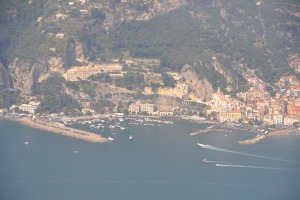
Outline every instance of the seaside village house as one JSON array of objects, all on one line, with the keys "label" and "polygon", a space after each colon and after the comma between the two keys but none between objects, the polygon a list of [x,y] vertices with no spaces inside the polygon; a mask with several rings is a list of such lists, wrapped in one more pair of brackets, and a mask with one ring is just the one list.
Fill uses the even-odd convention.
[{"label": "seaside village house", "polygon": [[220,112],[218,116],[219,120],[222,121],[228,120],[233,121],[237,121],[242,118],[242,114],[241,110],[232,110],[234,111],[226,112]]},{"label": "seaside village house", "polygon": [[37,108],[40,103],[41,102],[31,102],[27,104],[22,104],[19,106],[18,107],[21,111],[31,113],[29,114],[34,114]]},{"label": "seaside village house", "polygon": [[130,104],[128,110],[130,114],[133,114],[146,113],[150,115],[161,116],[173,116],[175,108],[173,106],[165,105],[159,105],[157,108],[154,104],[146,103],[142,103],[138,101],[134,103],[132,103]]},{"label": "seaside village house", "polygon": [[154,115],[156,114],[155,112],[155,108],[154,104],[144,103],[142,103],[138,101],[138,102],[130,104],[128,110],[130,114],[146,113],[150,115]]}]

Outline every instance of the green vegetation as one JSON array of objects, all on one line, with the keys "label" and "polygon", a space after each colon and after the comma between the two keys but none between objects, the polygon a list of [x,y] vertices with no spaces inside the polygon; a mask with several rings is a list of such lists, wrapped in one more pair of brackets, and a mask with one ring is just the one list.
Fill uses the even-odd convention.
[{"label": "green vegetation", "polygon": [[[161,67],[179,71],[184,64],[190,64],[199,75],[200,78],[207,77],[209,81],[213,83],[214,87],[224,86],[225,78],[211,67],[211,59],[212,55],[218,55],[219,61],[223,67],[234,79],[232,85],[235,90],[241,90],[236,86],[241,86],[245,84],[245,80],[239,75],[233,63],[236,61],[246,63],[249,68],[256,69],[256,74],[265,81],[273,83],[278,80],[279,76],[293,74],[293,69],[287,65],[288,54],[297,53],[297,48],[294,44],[298,44],[300,40],[299,27],[287,22],[287,20],[299,22],[299,19],[283,13],[275,12],[274,9],[282,6],[275,1],[261,6],[261,20],[259,17],[258,8],[253,1],[236,1],[221,1],[228,13],[227,19],[223,19],[220,15],[220,10],[212,6],[210,1],[194,1],[192,6],[187,6],[156,17],[148,21],[133,21],[128,23],[124,23],[117,29],[113,31],[108,35],[104,35],[100,32],[91,34],[85,34],[84,39],[91,47],[87,53],[92,57],[96,54],[100,54],[105,57],[108,56],[121,56],[123,51],[129,50],[131,57],[138,57],[161,58]],[[292,34],[289,38],[281,35]]]},{"label": "green vegetation", "polygon": [[98,23],[101,22],[103,22],[104,21],[106,17],[105,13],[101,12],[99,9],[95,8],[93,8],[92,10],[91,8],[91,13],[92,19],[96,20]]},{"label": "green vegetation", "polygon": [[[89,13],[85,15],[80,14],[80,9],[88,8],[76,1],[75,6],[69,6],[68,2],[53,0],[33,0],[31,4],[26,0],[0,1],[0,62],[7,66],[17,57],[22,59],[34,61],[38,58],[47,58],[54,55],[62,57],[65,70],[76,64],[76,41],[83,41],[83,51],[87,58],[92,61],[100,60],[105,62],[114,57],[126,57],[128,52],[131,57],[158,58],[162,61],[159,72],[171,71],[180,71],[185,64],[189,64],[198,75],[200,79],[208,79],[215,89],[219,87],[225,92],[226,79],[212,67],[212,56],[216,56],[221,66],[233,78],[231,85],[234,91],[230,94],[234,96],[236,92],[246,90],[245,81],[238,71],[238,63],[246,64],[248,68],[253,69],[258,77],[267,82],[272,83],[276,82],[280,76],[294,74],[294,70],[288,65],[288,55],[299,53],[300,39],[300,20],[291,13],[298,12],[299,0],[286,0],[283,4],[281,0],[272,0],[262,4],[259,10],[254,1],[230,1],[220,0],[221,5],[227,13],[226,17],[220,15],[221,7],[212,5],[212,0],[188,1],[188,5],[172,11],[161,14],[147,21],[138,21],[122,22],[118,21],[118,7],[123,5],[136,10],[137,14],[148,12],[151,5],[140,2],[123,3],[119,0],[92,0],[94,4],[107,5],[89,9]],[[142,89],[144,82],[142,75],[134,74],[142,68],[137,68],[137,70],[124,76],[124,78],[112,80],[108,76],[98,75],[92,76],[90,80],[110,83],[115,80],[116,85],[132,89]],[[82,89],[93,98],[95,94],[94,85],[82,82],[77,85],[66,84],[75,89]],[[113,24],[117,24],[107,33],[103,23],[109,17],[108,13],[115,13]],[[165,86],[173,86],[174,82],[168,76],[163,75]],[[64,19],[57,19],[56,14],[63,13],[69,15]],[[59,39],[54,36],[58,33],[65,33],[65,37]]]},{"label": "green vegetation", "polygon": [[112,81],[111,77],[107,74],[97,74],[93,75],[88,78],[89,80],[101,82],[106,83],[112,83]]},{"label": "green vegetation", "polygon": [[80,88],[82,91],[83,92],[93,98],[94,96],[95,98],[96,94],[95,90],[96,86],[95,84],[85,80],[82,80],[78,82],[78,84]]},{"label": "green vegetation", "polygon": [[163,81],[164,85],[164,86],[169,87],[174,87],[176,83],[176,82],[173,78],[173,77],[165,73],[163,73],[162,76]]},{"label": "green vegetation", "polygon": [[21,100],[20,95],[20,91],[13,91],[7,90],[3,90],[1,91],[0,89],[0,108],[8,108],[14,104],[16,104],[20,102]]},{"label": "green vegetation", "polygon": [[78,84],[74,83],[76,82],[67,81],[65,84],[66,87],[78,92],[80,90],[80,86],[79,88]]},{"label": "green vegetation", "polygon": [[5,58],[6,61],[9,62],[16,56],[27,59],[33,59],[42,56],[44,52],[40,51],[39,47],[45,39],[45,37],[37,31],[37,26],[36,22],[37,18],[43,14],[44,6],[44,0],[32,1],[32,4],[28,4],[28,1],[22,0],[12,0],[8,1],[0,1],[0,43],[5,43],[4,49],[1,48],[0,54],[0,58]]},{"label": "green vegetation", "polygon": [[65,80],[61,77],[58,75],[53,75],[35,87],[33,91],[33,95],[38,95],[42,97],[42,99],[41,103],[38,108],[38,112],[42,112],[57,113],[63,112],[66,114],[78,113],[78,111],[82,109],[81,108],[79,104],[73,99],[68,95],[65,92],[64,86]]},{"label": "green vegetation", "polygon": [[125,88],[130,90],[137,89],[142,89],[144,86],[144,76],[141,74],[125,74],[123,78],[121,79],[117,79],[116,81],[116,85],[120,87],[125,87]]},{"label": "green vegetation", "polygon": [[115,104],[108,100],[104,99],[101,99],[96,102],[91,104],[91,108],[95,110],[96,112],[100,113],[104,113],[104,109],[105,107],[109,107],[109,110],[112,111],[115,106]]}]

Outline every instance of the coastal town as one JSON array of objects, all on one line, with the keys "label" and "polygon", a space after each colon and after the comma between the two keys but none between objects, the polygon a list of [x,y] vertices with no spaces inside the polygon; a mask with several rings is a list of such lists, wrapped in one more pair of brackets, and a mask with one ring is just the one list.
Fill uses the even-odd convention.
[{"label": "coastal town", "polygon": [[[253,74],[245,72],[244,77],[247,81],[248,90],[244,92],[239,92],[234,96],[225,93],[232,91],[229,85],[223,93],[219,88],[214,92],[204,98],[201,93],[197,91],[193,81],[199,81],[188,77],[186,72],[189,70],[190,66],[184,66],[181,73],[170,71],[162,74],[156,71],[160,64],[160,59],[131,58],[122,60],[120,59],[114,59],[108,63],[101,63],[89,62],[84,66],[75,66],[68,70],[62,71],[58,71],[66,81],[75,83],[84,80],[90,80],[90,77],[96,76],[102,74],[109,76],[111,80],[121,78],[130,73],[142,74],[145,83],[143,89],[141,99],[125,99],[116,101],[113,97],[120,94],[114,93],[107,97],[107,101],[113,102],[114,107],[104,106],[96,111],[90,106],[95,99],[80,91],[77,101],[83,105],[82,110],[77,114],[78,119],[92,119],[99,118],[99,115],[103,117],[114,116],[139,116],[143,118],[148,117],[170,117],[197,121],[202,123],[209,120],[214,123],[220,123],[220,127],[233,128],[239,128],[258,133],[260,137],[254,139],[254,141],[245,141],[241,144],[249,144],[258,142],[271,132],[274,136],[279,133],[284,134],[297,131],[300,123],[300,82],[296,76],[283,76],[276,84],[272,94],[267,89],[268,85]],[[5,116],[9,116],[19,114],[27,116],[24,124],[44,130],[55,132],[54,129],[61,129],[61,127],[52,125],[53,118],[68,116],[64,113],[38,113],[37,111],[41,102],[37,101],[35,97],[31,96],[32,101],[18,105],[13,105],[9,108],[0,108],[0,115]],[[298,72],[300,65],[300,58],[292,59],[290,65]],[[98,138],[94,135],[85,140],[96,142],[106,142],[108,139]],[[167,86],[163,78],[164,74],[172,81],[173,86]],[[57,132],[66,135],[74,134],[74,130],[66,130]],[[120,93],[137,93],[139,91],[124,89]],[[162,98],[162,100],[158,102],[153,101],[153,97]],[[174,98],[177,103],[174,105]],[[53,127],[50,129],[45,127]]]},{"label": "coastal town", "polygon": [[[55,128],[57,133],[73,134],[74,130],[62,130],[55,119],[73,118],[93,120],[99,118],[114,116],[132,116],[160,118],[177,118],[218,125],[213,128],[190,134],[194,135],[215,130],[221,130],[226,133],[226,128],[237,128],[257,133],[259,137],[255,141],[268,135],[284,134],[291,133],[299,134],[300,120],[300,55],[296,53],[288,53],[287,64],[283,67],[291,70],[287,74],[271,80],[265,75],[260,74],[255,68],[248,66],[243,56],[226,66],[222,60],[227,56],[217,51],[207,50],[203,52],[205,59],[200,59],[198,64],[183,64],[178,68],[165,64],[166,60],[154,56],[150,57],[134,57],[131,49],[123,48],[115,54],[107,48],[101,49],[101,53],[86,53],[88,41],[82,42],[84,34],[80,37],[73,33],[80,30],[87,30],[86,37],[90,34],[89,28],[84,28],[84,21],[102,23],[104,30],[108,31],[117,24],[133,21],[147,21],[162,12],[168,12],[186,4],[179,1],[162,2],[145,0],[144,4],[150,6],[147,13],[139,9],[142,5],[130,7],[131,0],[112,1],[105,3],[88,0],[75,0],[66,2],[56,1],[48,5],[56,9],[51,14],[39,16],[35,19],[39,31],[45,34],[50,43],[46,45],[41,45],[48,56],[45,62],[29,67],[32,64],[20,64],[17,57],[10,67],[13,85],[8,81],[4,96],[0,101],[0,116],[5,118],[20,119],[26,118],[26,124],[44,130],[46,126]],[[11,90],[20,96],[14,97],[7,97]],[[221,8],[221,17],[225,18],[226,12]],[[113,17],[114,11],[118,11],[121,16]],[[256,6],[260,8],[262,1],[256,1]],[[220,78],[225,82],[221,82],[214,80]],[[34,2],[28,1],[29,6]],[[252,143],[252,141],[247,141],[243,143]]]}]

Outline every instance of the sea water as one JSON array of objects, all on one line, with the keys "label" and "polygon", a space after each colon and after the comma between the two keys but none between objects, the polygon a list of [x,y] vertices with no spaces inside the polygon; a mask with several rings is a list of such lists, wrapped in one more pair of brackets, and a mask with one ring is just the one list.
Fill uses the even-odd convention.
[{"label": "sea water", "polygon": [[[300,140],[300,136],[286,136],[270,137],[255,145],[239,145],[238,141],[248,139],[256,135],[236,130],[231,133],[211,132],[192,137],[189,133],[210,126],[175,121],[173,125],[163,124],[156,126],[128,125],[126,130],[116,130],[104,129],[101,135],[114,137],[114,141],[102,144],[95,144],[22,126],[14,122],[0,121],[0,199],[7,200],[53,200],[57,199],[100,200],[183,200],[214,199],[231,200],[240,199],[244,200],[261,199],[265,200],[300,199]],[[196,144],[210,145],[204,148]],[[133,135],[133,140],[129,140],[129,135]]]}]

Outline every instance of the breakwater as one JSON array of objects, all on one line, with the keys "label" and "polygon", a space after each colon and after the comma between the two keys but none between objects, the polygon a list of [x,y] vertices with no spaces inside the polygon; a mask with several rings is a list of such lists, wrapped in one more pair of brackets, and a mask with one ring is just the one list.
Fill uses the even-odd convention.
[{"label": "breakwater", "polygon": [[273,131],[268,134],[270,136],[280,136],[289,135],[289,133],[294,131],[298,131],[298,129],[294,128],[290,128],[286,129],[278,130]]},{"label": "breakwater", "polygon": [[255,144],[261,141],[266,138],[266,135],[259,135],[256,137],[248,140],[240,141],[239,140],[239,144]]},{"label": "breakwater", "polygon": [[25,117],[16,121],[20,122],[23,125],[33,128],[58,134],[59,134],[86,141],[96,143],[101,143],[108,142],[108,139],[106,138],[101,137],[101,136],[94,133],[81,130],[63,126],[56,123],[46,121],[41,119],[35,118],[36,119],[31,119],[27,117]]},{"label": "breakwater", "polygon": [[229,133],[233,131],[225,129],[220,129],[218,126],[214,125],[211,126],[207,128],[202,130],[203,129],[190,133],[190,136],[195,136],[199,135],[203,133],[206,133],[212,131],[224,132]]}]

